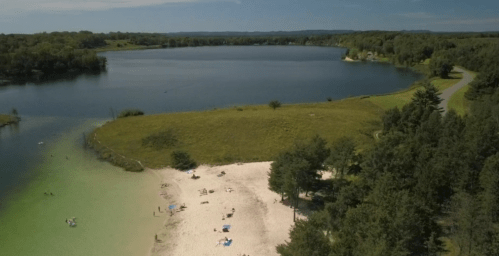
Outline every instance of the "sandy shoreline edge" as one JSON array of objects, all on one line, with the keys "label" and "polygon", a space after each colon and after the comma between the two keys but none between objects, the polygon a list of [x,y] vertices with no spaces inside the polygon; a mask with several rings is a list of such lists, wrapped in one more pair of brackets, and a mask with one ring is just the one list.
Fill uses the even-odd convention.
[{"label": "sandy shoreline edge", "polygon": [[[165,184],[159,190],[159,195],[163,197],[167,205],[176,205],[173,216],[166,208],[162,214],[168,215],[164,224],[157,232],[158,239],[151,250],[151,255],[159,255],[163,256],[176,255],[278,255],[275,247],[289,239],[289,231],[293,224],[293,209],[278,202],[281,198],[278,194],[269,190],[267,180],[271,162],[255,162],[257,163],[234,164],[214,167],[205,165],[201,166],[193,171],[200,179],[192,179],[190,174],[169,168],[153,170],[162,180],[160,184]],[[218,241],[229,237],[234,242],[229,246],[217,245]],[[231,225],[229,232],[222,232],[222,225]],[[180,212],[180,206],[184,204],[186,208]],[[232,212],[231,218],[226,216]],[[206,194],[201,193],[206,189]],[[221,175],[222,171],[226,174]]]}]

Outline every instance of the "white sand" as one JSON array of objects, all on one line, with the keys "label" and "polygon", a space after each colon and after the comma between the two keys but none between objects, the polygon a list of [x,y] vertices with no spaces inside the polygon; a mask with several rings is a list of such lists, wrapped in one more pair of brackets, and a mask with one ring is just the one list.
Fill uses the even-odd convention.
[{"label": "white sand", "polygon": [[[254,255],[278,255],[275,247],[289,239],[289,231],[293,224],[293,209],[280,203],[280,196],[268,189],[268,174],[271,161],[258,163],[236,164],[216,167],[202,166],[195,170],[195,174],[201,176],[198,180],[191,179],[191,175],[172,169],[164,169],[157,171],[169,185],[164,191],[168,194],[165,204],[176,204],[179,208],[184,202],[187,207],[184,211],[175,212],[174,216],[168,217],[164,228],[158,231],[158,239],[163,240],[155,244],[152,255],[173,255],[177,256],[188,255]],[[225,247],[221,245],[217,246],[217,242],[225,237],[233,239],[232,245]],[[200,196],[200,190],[205,188],[216,192]],[[235,211],[233,217],[222,220],[223,215],[232,212],[233,207]],[[221,232],[224,224],[232,225],[230,232]],[[226,175],[217,177],[224,170]],[[233,192],[227,192],[227,188],[232,188]],[[208,201],[208,204],[200,204],[204,201]]]},{"label": "white sand", "polygon": [[360,60],[356,60],[349,58],[351,57],[345,57],[344,61],[351,62],[357,62]]}]

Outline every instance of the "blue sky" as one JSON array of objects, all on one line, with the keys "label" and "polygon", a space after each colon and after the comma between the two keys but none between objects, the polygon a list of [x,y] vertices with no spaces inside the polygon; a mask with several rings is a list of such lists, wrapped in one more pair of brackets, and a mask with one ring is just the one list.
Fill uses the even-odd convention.
[{"label": "blue sky", "polygon": [[126,32],[169,32],[192,31],[283,31],[313,29],[392,30],[472,31],[499,31],[499,0],[317,0],[0,0],[0,33],[30,33],[60,31],[74,31],[87,30],[95,32],[121,31]]}]

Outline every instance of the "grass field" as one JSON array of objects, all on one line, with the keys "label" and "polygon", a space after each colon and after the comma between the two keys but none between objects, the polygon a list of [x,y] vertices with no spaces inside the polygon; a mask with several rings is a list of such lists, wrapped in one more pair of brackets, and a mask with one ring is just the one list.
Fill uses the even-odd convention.
[{"label": "grass field", "polygon": [[[373,103],[381,108],[385,110],[395,107],[402,108],[406,103],[410,102],[413,95],[417,90],[423,88],[416,83],[408,89],[395,93],[385,95],[375,96],[371,96],[365,100],[367,100]],[[462,77],[462,73],[451,72],[449,79],[434,78],[430,81],[434,85],[441,91],[446,89],[459,82]]]},{"label": "grass field", "polygon": [[[175,149],[184,149],[200,164],[224,164],[238,162],[270,161],[281,151],[288,148],[297,140],[307,139],[316,134],[322,136],[330,143],[341,136],[352,136],[357,142],[360,149],[370,146],[374,143],[374,134],[382,128],[380,118],[385,110],[395,107],[401,108],[410,101],[414,93],[423,87],[418,82],[407,89],[393,94],[365,97],[359,97],[324,103],[286,105],[274,111],[267,106],[248,106],[208,111],[164,114],[123,118],[109,123],[97,129],[90,136],[100,142],[90,141],[102,156],[117,164],[124,160],[124,166],[137,160],[145,166],[153,169],[171,165],[170,153]],[[179,142],[172,146],[161,148],[154,148],[143,143],[143,139],[163,133],[168,132],[168,140]],[[430,82],[441,91],[446,89],[458,82],[463,77],[460,73],[452,72],[449,79],[433,78]],[[420,72],[425,72],[428,66],[423,63],[414,68]],[[108,47],[112,49],[120,42],[123,46],[125,41],[113,41]],[[455,97],[454,101],[463,100],[464,91]],[[138,49],[131,45],[124,45],[132,49]]]},{"label": "grass field", "polygon": [[[464,95],[469,88],[469,85],[466,85],[451,96],[448,103],[448,108],[450,109],[454,109],[458,114],[462,116],[466,113],[468,112],[468,110],[470,103],[464,96]],[[473,79],[476,75],[476,73],[471,71],[467,71],[472,75]]]},{"label": "grass field", "polygon": [[14,118],[16,117],[10,115],[0,114],[0,127],[4,126],[8,124],[18,122],[17,118]]},{"label": "grass field", "polygon": [[[137,50],[146,49],[157,49],[162,47],[158,45],[149,46],[137,45],[136,45],[132,43],[128,40],[106,40],[107,46],[95,49],[97,52],[112,51]],[[122,45],[120,46],[117,45]]]},{"label": "grass field", "polygon": [[198,112],[174,113],[123,118],[110,122],[95,130],[96,137],[103,145],[128,158],[140,160],[146,167],[159,168],[170,164],[170,155],[174,148],[155,149],[142,144],[142,139],[160,132],[169,130],[178,142],[174,149],[185,149],[198,163],[209,164],[223,164],[227,163],[265,161],[272,160],[275,155],[291,146],[294,141],[307,139],[317,134],[331,142],[342,136],[352,136],[362,148],[374,143],[372,132],[381,129],[380,117],[383,111],[378,107],[368,101],[353,98],[338,101],[312,104],[306,104],[284,105],[280,108],[273,110],[266,105],[241,107]]}]

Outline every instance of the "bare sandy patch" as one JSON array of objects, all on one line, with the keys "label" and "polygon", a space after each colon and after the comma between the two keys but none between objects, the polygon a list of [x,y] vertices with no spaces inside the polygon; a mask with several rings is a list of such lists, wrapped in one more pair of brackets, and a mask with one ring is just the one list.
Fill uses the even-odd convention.
[{"label": "bare sandy patch", "polygon": [[345,57],[344,61],[351,62],[357,62],[360,60],[356,60],[349,58],[351,57]]},{"label": "bare sandy patch", "polygon": [[[168,185],[160,194],[164,196],[168,204],[175,204],[177,209],[172,216],[168,216],[166,224],[158,234],[158,240],[153,249],[153,255],[219,255],[278,255],[275,247],[289,239],[289,231],[293,224],[293,209],[280,203],[280,196],[268,189],[268,174],[271,162],[261,162],[259,163],[235,164],[215,167],[203,166],[196,169],[194,173],[200,179],[191,179],[192,175],[172,169],[164,169],[157,171]],[[219,241],[224,241],[226,237],[233,240],[230,246],[217,245]],[[229,232],[222,232],[223,225],[231,225]],[[179,209],[184,203],[186,207],[183,211]],[[171,214],[165,211],[161,214]],[[202,192],[206,188],[206,195]],[[226,174],[221,175],[222,171]]]}]

